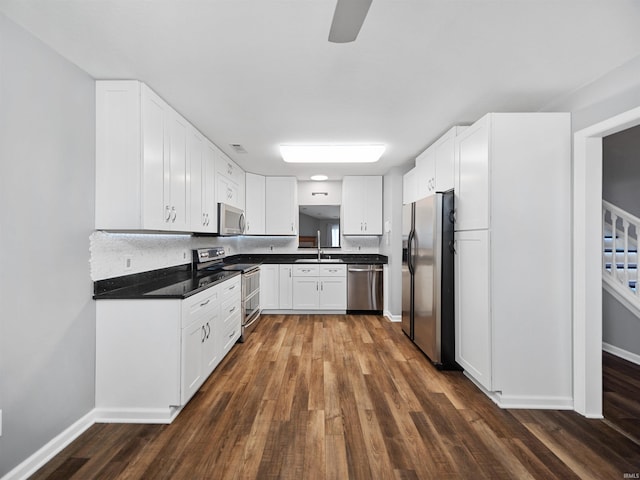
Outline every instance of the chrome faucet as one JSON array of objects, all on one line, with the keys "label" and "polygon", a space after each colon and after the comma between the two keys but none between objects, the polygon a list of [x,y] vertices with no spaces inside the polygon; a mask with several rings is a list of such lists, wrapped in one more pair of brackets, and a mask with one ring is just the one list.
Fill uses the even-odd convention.
[{"label": "chrome faucet", "polygon": [[321,262],[321,257],[322,251],[320,245],[320,237],[321,235],[320,230],[317,230],[317,240],[318,258],[318,262]]}]

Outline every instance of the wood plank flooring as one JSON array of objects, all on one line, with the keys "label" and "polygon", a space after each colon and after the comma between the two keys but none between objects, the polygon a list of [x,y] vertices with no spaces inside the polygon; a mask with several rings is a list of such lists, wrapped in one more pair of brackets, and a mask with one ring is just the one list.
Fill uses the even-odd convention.
[{"label": "wood plank flooring", "polygon": [[640,442],[640,366],[634,364],[611,354],[603,351],[603,414],[606,419]]},{"label": "wood plank flooring", "polygon": [[360,479],[586,479],[623,478],[624,473],[640,473],[640,447],[599,420],[588,420],[572,412],[500,410],[460,372],[438,372],[402,333],[399,325],[377,316],[323,315],[265,315],[247,342],[236,346],[171,425],[137,425],[95,424],[32,477],[36,479]]}]

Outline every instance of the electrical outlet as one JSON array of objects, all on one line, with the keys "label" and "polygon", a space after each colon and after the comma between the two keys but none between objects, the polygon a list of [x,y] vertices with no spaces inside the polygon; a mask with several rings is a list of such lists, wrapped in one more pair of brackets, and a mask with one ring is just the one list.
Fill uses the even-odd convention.
[{"label": "electrical outlet", "polygon": [[186,251],[187,250],[183,251],[183,260],[187,260],[188,256],[188,252]]},{"label": "electrical outlet", "polygon": [[132,262],[132,256],[128,255],[124,256],[124,269],[125,271],[129,271],[132,270],[133,267]]},{"label": "electrical outlet", "polygon": [[274,250],[274,246],[272,245],[269,246],[271,252],[272,251]]}]

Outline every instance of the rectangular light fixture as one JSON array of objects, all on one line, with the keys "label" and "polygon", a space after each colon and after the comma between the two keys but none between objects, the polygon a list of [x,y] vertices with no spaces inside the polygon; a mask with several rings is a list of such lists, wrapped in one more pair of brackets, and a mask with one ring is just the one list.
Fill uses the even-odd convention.
[{"label": "rectangular light fixture", "polygon": [[384,152],[386,147],[383,145],[280,145],[280,151],[284,161],[290,163],[370,163],[378,161]]}]

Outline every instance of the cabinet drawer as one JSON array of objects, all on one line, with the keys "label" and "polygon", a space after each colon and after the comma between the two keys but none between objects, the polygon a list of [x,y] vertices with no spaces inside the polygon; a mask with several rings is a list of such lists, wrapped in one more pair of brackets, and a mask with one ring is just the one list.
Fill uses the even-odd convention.
[{"label": "cabinet drawer", "polygon": [[223,302],[230,298],[234,296],[240,297],[241,293],[241,275],[237,275],[237,276],[225,281],[219,286],[220,290],[220,300]]},{"label": "cabinet drawer", "polygon": [[215,314],[218,306],[219,296],[219,291],[217,286],[214,286],[203,291],[184,300],[182,306],[182,327],[184,328],[202,316]]},{"label": "cabinet drawer", "polygon": [[318,276],[319,274],[319,265],[293,265],[293,277]]},{"label": "cabinet drawer", "polygon": [[225,319],[230,316],[236,313],[241,311],[241,305],[240,296],[238,295],[237,297],[233,297],[223,301],[222,303],[220,312],[221,318]]},{"label": "cabinet drawer", "polygon": [[219,331],[229,333],[231,329],[235,326],[240,327],[242,324],[241,311],[237,308],[234,313],[223,319],[220,323]]},{"label": "cabinet drawer", "polygon": [[226,354],[230,350],[240,337],[241,331],[241,324],[238,316],[238,322],[233,322],[228,326],[229,328],[223,331],[225,332],[222,337],[222,355]]},{"label": "cabinet drawer", "polygon": [[321,265],[320,268],[320,273],[319,271],[320,276],[325,276],[346,277],[346,265]]}]

